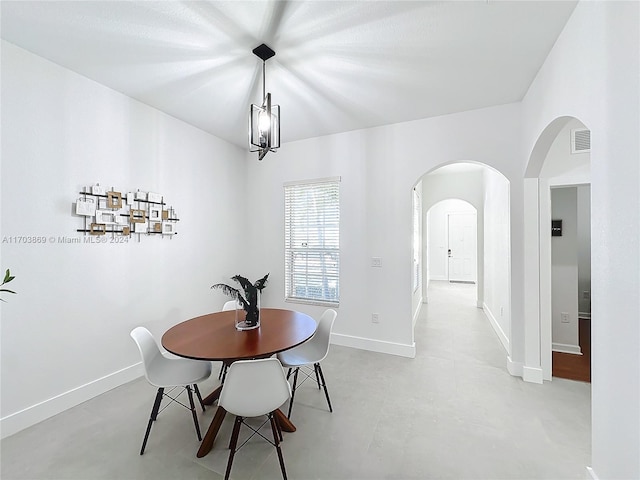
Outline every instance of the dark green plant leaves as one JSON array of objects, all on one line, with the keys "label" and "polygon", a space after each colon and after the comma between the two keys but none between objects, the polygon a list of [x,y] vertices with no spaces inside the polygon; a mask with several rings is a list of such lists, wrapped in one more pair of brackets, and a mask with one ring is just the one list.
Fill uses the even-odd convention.
[{"label": "dark green plant leaves", "polygon": [[262,278],[258,280],[253,284],[245,277],[239,275],[235,275],[230,278],[240,284],[245,296],[237,289],[225,284],[216,284],[211,287],[213,289],[220,289],[226,295],[238,300],[242,305],[244,310],[248,312],[250,311],[257,310],[257,302],[258,292],[263,290],[266,286],[269,273]]},{"label": "dark green plant leaves", "polygon": [[[16,276],[11,276],[10,271],[11,270],[7,269],[2,283],[0,285],[1,286],[6,284],[13,280]],[[0,292],[5,293],[17,294],[16,293],[16,292],[11,290],[2,288],[1,290],[0,288]],[[5,302],[5,300],[0,298],[0,302],[1,301]]]}]

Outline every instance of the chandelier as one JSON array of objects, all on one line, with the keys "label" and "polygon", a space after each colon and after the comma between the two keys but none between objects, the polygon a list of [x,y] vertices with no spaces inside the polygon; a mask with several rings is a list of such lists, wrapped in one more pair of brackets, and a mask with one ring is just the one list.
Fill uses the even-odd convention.
[{"label": "chandelier", "polygon": [[280,146],[280,106],[271,104],[271,93],[266,93],[265,82],[265,61],[274,56],[275,52],[265,44],[262,44],[254,49],[252,52],[262,60],[262,93],[263,103],[259,105],[252,104],[250,108],[249,127],[249,143],[251,152],[258,152],[258,160],[262,160],[268,152],[275,152]]}]

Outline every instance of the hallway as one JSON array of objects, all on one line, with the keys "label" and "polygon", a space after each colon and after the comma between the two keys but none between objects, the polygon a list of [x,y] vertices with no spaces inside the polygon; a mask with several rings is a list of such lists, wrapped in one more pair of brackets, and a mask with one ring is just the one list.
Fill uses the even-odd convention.
[{"label": "hallway", "polygon": [[453,478],[585,478],[585,467],[590,465],[591,437],[591,388],[589,384],[556,378],[541,385],[527,383],[509,374],[506,369],[506,352],[482,311],[476,307],[476,285],[431,281],[429,291],[429,303],[424,305],[415,329],[416,360],[424,364],[429,385],[424,407],[432,412],[434,435],[439,440],[435,450],[427,449],[435,476]]}]

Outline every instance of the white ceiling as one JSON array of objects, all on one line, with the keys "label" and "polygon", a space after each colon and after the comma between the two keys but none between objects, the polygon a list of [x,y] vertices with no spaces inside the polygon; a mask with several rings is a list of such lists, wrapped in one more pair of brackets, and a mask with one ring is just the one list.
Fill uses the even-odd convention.
[{"label": "white ceiling", "polygon": [[573,10],[577,1],[342,1],[256,1],[1,1],[1,37],[8,41],[235,144],[245,148],[249,105],[261,102],[261,61],[250,51],[263,42],[276,51],[276,56],[267,61],[266,87],[282,110],[282,142],[508,103],[521,100]]}]

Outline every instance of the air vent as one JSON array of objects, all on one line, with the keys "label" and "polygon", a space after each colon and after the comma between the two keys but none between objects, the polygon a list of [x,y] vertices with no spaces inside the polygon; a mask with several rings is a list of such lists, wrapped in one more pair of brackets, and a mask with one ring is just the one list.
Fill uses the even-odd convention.
[{"label": "air vent", "polygon": [[572,129],[571,132],[571,154],[581,153],[585,153],[590,152],[590,130],[586,129]]}]

